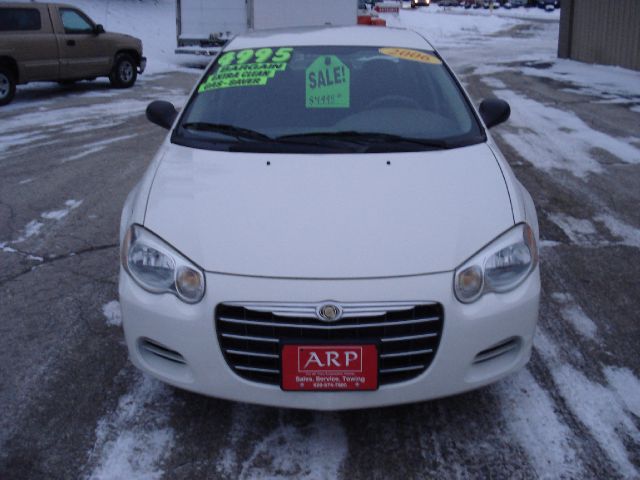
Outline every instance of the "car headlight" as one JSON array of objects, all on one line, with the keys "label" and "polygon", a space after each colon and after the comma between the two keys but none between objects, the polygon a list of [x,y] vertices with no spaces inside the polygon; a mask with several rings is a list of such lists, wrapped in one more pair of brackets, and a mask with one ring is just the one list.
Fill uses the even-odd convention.
[{"label": "car headlight", "polygon": [[458,300],[464,303],[470,303],[475,301],[488,292],[503,293],[514,289],[522,283],[535,268],[538,262],[538,254],[535,236],[531,228],[526,224],[519,224],[500,236],[468,260],[457,269],[454,278],[454,291]]},{"label": "car headlight", "polygon": [[121,250],[121,262],[123,267],[140,286],[151,293],[172,293],[186,303],[197,303],[203,298],[205,290],[205,279],[203,271],[157,236],[139,225],[132,225],[125,236]]}]

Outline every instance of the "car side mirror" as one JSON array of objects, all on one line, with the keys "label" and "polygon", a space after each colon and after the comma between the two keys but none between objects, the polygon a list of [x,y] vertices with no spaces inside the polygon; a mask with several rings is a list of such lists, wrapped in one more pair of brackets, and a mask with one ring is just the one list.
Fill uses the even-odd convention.
[{"label": "car side mirror", "polygon": [[173,104],[166,101],[152,101],[147,107],[146,112],[146,116],[149,121],[165,129],[170,129],[178,113]]},{"label": "car side mirror", "polygon": [[491,128],[508,120],[510,116],[511,110],[509,105],[506,101],[495,98],[490,99],[486,99],[482,101],[479,107],[479,112],[487,128]]},{"label": "car side mirror", "polygon": [[103,25],[99,24],[95,26],[95,30],[94,30],[96,35],[102,34],[105,33],[105,29],[104,29]]}]

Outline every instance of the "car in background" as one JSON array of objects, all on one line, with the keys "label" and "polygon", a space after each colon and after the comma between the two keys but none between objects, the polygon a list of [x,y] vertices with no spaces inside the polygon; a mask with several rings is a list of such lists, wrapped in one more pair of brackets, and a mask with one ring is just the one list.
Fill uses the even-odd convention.
[{"label": "car in background", "polygon": [[169,102],[155,101],[147,107],[147,117],[169,133],[143,177],[125,201],[120,224],[121,262],[119,293],[129,357],[136,366],[167,383],[210,396],[288,408],[343,410],[421,401],[482,387],[523,367],[530,358],[539,305],[538,224],[534,203],[515,175],[487,130],[509,118],[509,104],[497,99],[484,100],[477,111],[440,54],[420,34],[406,29],[353,26],[264,31],[234,37],[205,71],[180,114]]},{"label": "car in background", "polygon": [[57,81],[63,83],[70,83],[80,80],[92,80],[98,77],[108,77],[114,88],[128,88],[134,86],[138,74],[144,71],[146,64],[141,40],[128,35],[106,32],[102,25],[96,23],[79,9],[72,5],[37,3],[0,3],[0,105],[5,105],[13,99],[17,85],[35,81]]},{"label": "car in background", "polygon": [[561,1],[559,0],[538,0],[537,3],[539,8],[540,8],[544,9],[548,11],[552,11],[556,9],[561,7]]},{"label": "car in background", "polygon": [[415,8],[425,6],[423,7],[427,7],[430,6],[431,0],[410,0],[411,8]]},{"label": "car in background", "polygon": [[358,15],[369,15],[374,2],[370,0],[358,0]]}]

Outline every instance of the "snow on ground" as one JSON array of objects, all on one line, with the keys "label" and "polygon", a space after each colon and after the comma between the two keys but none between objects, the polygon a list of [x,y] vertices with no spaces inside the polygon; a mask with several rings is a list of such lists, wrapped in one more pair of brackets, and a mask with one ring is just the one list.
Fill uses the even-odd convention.
[{"label": "snow on ground", "polygon": [[598,156],[594,149],[606,150],[624,163],[633,164],[640,164],[640,149],[631,144],[631,138],[616,138],[592,128],[572,112],[546,105],[508,89],[494,89],[494,94],[510,103],[512,111],[509,126],[517,129],[517,133],[506,132],[500,133],[503,139],[538,168],[551,173],[556,169],[565,170],[580,178],[584,178],[591,173],[602,173],[604,170],[598,160]]},{"label": "snow on ground", "polygon": [[[602,206],[602,212],[591,219],[579,219],[563,213],[547,213],[547,217],[560,228],[573,244],[582,247],[594,247],[610,245],[622,245],[640,248],[640,229],[626,223],[610,212]],[[614,240],[606,240],[600,233],[600,231],[608,232]]]},{"label": "snow on ground", "polygon": [[635,71],[619,67],[589,64],[565,59],[553,59],[553,65],[548,68],[539,68],[531,67],[521,68],[524,75],[549,78],[559,81],[572,83],[579,87],[571,91],[597,96],[604,95],[606,100],[629,101],[636,101],[640,103],[640,71]]},{"label": "snow on ground", "polygon": [[22,235],[21,235],[16,239],[9,243],[13,243],[15,244],[24,242],[27,239],[39,234],[44,224],[36,220],[32,220],[26,224]]},{"label": "snow on ground", "polygon": [[88,477],[91,480],[156,480],[162,477],[161,463],[169,456],[174,442],[174,432],[169,424],[172,396],[169,388],[157,380],[143,374],[139,375],[131,391],[121,397],[117,409],[99,421],[96,428],[96,440],[93,448],[89,453],[88,465],[95,465]]},{"label": "snow on ground", "polygon": [[[595,103],[611,103],[627,105],[631,111],[640,113],[640,72],[615,66],[597,65],[570,60],[557,58],[554,44],[552,49],[539,49],[534,53],[497,59],[493,62],[478,64],[473,72],[478,75],[490,75],[502,72],[514,72],[529,76],[546,78],[567,84],[562,90],[568,92],[599,98]],[[518,66],[513,66],[514,61],[523,64]]]},{"label": "snow on ground", "polygon": [[528,20],[538,20],[559,21],[561,11],[559,9],[549,12],[539,8],[514,8],[510,9],[500,8],[492,10],[488,9],[466,9],[459,7],[441,7],[435,5],[426,9],[422,8],[419,10],[423,11],[440,12],[455,15],[490,17],[513,18]]},{"label": "snow on ground", "polygon": [[[233,408],[231,428],[228,441],[221,453],[217,466],[219,472],[230,478],[251,479],[281,479],[292,478],[309,480],[338,478],[338,472],[348,453],[348,439],[337,413],[313,412],[311,422],[301,425],[291,421],[288,410],[279,410],[278,425],[270,433],[255,432],[263,408],[250,405],[234,404]],[[239,464],[236,454],[240,444],[244,439],[249,439],[252,448],[246,460]]]},{"label": "snow on ground", "polygon": [[120,326],[122,323],[122,317],[121,306],[117,300],[113,300],[105,304],[102,308],[102,312],[106,320],[107,326]]},{"label": "snow on ground", "polygon": [[[126,125],[132,117],[143,115],[149,102],[153,97],[154,91],[147,89],[144,96],[135,99],[122,97],[119,90],[99,90],[74,93],[72,97],[74,102],[83,102],[83,98],[106,97],[104,102],[87,104],[83,103],[68,107],[49,110],[41,101],[36,103],[40,106],[34,111],[11,116],[2,120],[3,135],[0,153],[4,150],[17,154],[32,147],[34,143],[40,144],[44,149],[67,142],[70,135],[77,136],[94,130]],[[61,163],[78,160],[103,150],[115,143],[132,138],[135,134],[112,136],[102,141],[84,144],[75,152],[72,147],[64,148],[64,155],[60,158]],[[176,90],[163,92],[163,99],[171,102],[179,108],[185,103],[186,97],[184,91]],[[36,124],[40,127],[35,132],[28,127]],[[4,108],[18,107],[18,103]],[[42,88],[42,84],[33,84]]]},{"label": "snow on ground", "polygon": [[301,428],[283,421],[281,413],[279,426],[256,445],[252,454],[244,464],[239,479],[285,479],[289,478],[306,479],[328,479],[337,478],[340,466],[348,451],[346,435],[337,415],[325,413],[315,412],[313,423],[309,426]]},{"label": "snow on ground", "polygon": [[561,308],[560,312],[563,320],[564,320],[571,324],[576,331],[585,337],[592,340],[596,340],[598,331],[597,327],[593,320],[587,316],[579,305],[575,301],[571,295],[566,293],[553,293],[551,296],[554,301],[559,304]]},{"label": "snow on ground", "polygon": [[82,151],[76,154],[66,157],[62,161],[62,163],[78,160],[87,156],[100,152],[104,150],[114,143],[127,140],[133,138],[137,136],[136,134],[127,134],[129,135],[116,136],[103,141],[95,142],[89,144],[85,144]]},{"label": "snow on ground", "polygon": [[[39,216],[45,220],[50,220],[59,221],[66,217],[71,211],[76,209],[84,202],[81,200],[72,200],[65,201],[64,207],[58,210],[46,212],[44,212]],[[41,233],[41,231],[44,225],[42,222],[35,220],[31,220],[25,227],[22,235],[21,236],[9,243],[15,243],[13,244],[21,243],[30,238]]]},{"label": "snow on ground", "polygon": [[45,260],[43,257],[32,255],[11,246],[16,246],[35,236],[39,235],[46,224],[50,225],[54,222],[58,222],[62,220],[72,211],[78,208],[84,202],[81,200],[75,200],[71,199],[66,201],[63,208],[56,210],[40,213],[40,219],[44,221],[36,220],[31,220],[25,226],[21,234],[16,238],[12,240],[5,240],[0,242],[0,252],[16,254],[21,255],[29,260],[33,260],[41,262]]},{"label": "snow on ground", "polygon": [[640,419],[640,380],[627,368],[607,367],[604,372],[608,382],[614,389],[618,395],[620,401],[625,404],[627,410]]},{"label": "snow on ground", "polygon": [[619,238],[621,244],[633,247],[640,248],[640,229],[637,228],[622,221],[610,213],[601,213],[594,218],[596,220],[604,224],[613,236]]},{"label": "snow on ground", "polygon": [[41,218],[47,219],[60,220],[67,216],[71,211],[79,207],[83,202],[82,200],[74,200],[73,199],[65,201],[65,208],[53,211],[45,212],[41,214]]},{"label": "snow on ground", "polygon": [[509,28],[519,23],[517,20],[504,18],[496,16],[488,16],[484,18],[479,18],[474,15],[465,15],[451,14],[449,10],[427,8],[416,10],[401,10],[399,17],[391,14],[382,15],[387,21],[387,25],[414,29],[425,36],[436,47],[457,43],[459,37],[463,36],[467,39],[495,33]]},{"label": "snow on ground", "polygon": [[535,345],[548,367],[555,384],[570,410],[598,443],[603,452],[608,456],[620,475],[626,478],[638,478],[640,471],[635,467],[630,459],[626,444],[628,439],[637,444],[640,440],[640,431],[636,425],[633,412],[640,397],[640,383],[630,371],[605,367],[604,372],[610,384],[603,384],[595,382],[562,358],[560,347],[545,333],[539,329]]},{"label": "snow on ground", "polygon": [[571,430],[556,414],[557,408],[549,394],[540,386],[528,370],[522,370],[497,384],[495,389],[499,395],[503,418],[510,432],[527,455],[539,478],[581,478],[583,468],[569,440],[572,436]]},{"label": "snow on ground", "polygon": [[559,226],[572,243],[579,246],[595,246],[599,245],[603,242],[597,235],[598,233],[593,223],[588,219],[579,219],[563,213],[549,213],[548,218],[554,223]]}]

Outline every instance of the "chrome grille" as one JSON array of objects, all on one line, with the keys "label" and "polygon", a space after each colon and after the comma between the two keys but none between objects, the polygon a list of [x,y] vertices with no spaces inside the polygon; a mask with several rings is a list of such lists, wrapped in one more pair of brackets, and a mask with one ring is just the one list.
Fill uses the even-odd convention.
[{"label": "chrome grille", "polygon": [[238,375],[249,380],[276,385],[280,385],[280,354],[281,342],[320,343],[326,342],[353,343],[376,343],[379,350],[379,384],[383,385],[404,381],[416,377],[427,369],[436,354],[443,326],[443,307],[438,303],[421,302],[353,303],[336,303],[342,308],[342,318],[338,321],[330,323],[317,319],[318,304],[245,303],[222,303],[217,306],[215,314],[216,329],[221,349],[228,364]]}]

